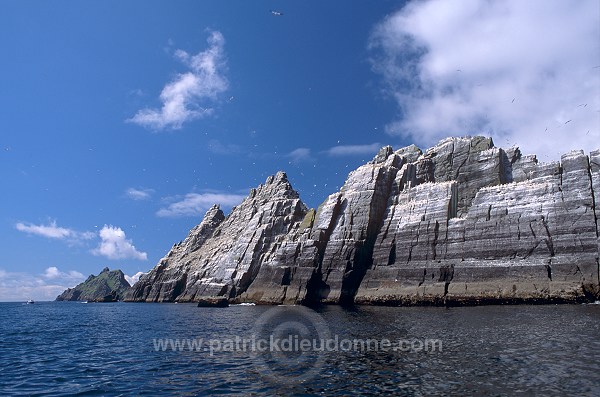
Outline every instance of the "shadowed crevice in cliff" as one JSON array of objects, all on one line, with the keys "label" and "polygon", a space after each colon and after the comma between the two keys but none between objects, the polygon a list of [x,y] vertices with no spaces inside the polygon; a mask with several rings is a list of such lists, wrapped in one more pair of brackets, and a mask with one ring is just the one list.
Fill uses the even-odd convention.
[{"label": "shadowed crevice in cliff", "polygon": [[443,266],[439,269],[440,275],[438,281],[439,282],[443,282],[444,284],[444,291],[443,295],[445,302],[448,295],[448,292],[449,286],[454,277],[454,268],[455,268],[454,264],[452,264],[448,266]]},{"label": "shadowed crevice in cliff", "polygon": [[175,282],[172,290],[170,296],[164,301],[175,301],[175,300],[185,289],[187,281],[187,273],[183,273],[181,277],[177,280]]},{"label": "shadowed crevice in cliff", "polygon": [[[310,306],[315,305],[327,298],[332,288],[324,281],[322,269],[326,249],[332,233],[343,209],[341,195],[335,195],[335,201],[331,213],[330,221],[326,229],[317,231],[315,243],[317,250],[317,254],[315,260],[313,272],[306,285],[306,294],[301,303]],[[323,210],[327,202],[327,199],[316,211],[315,219],[319,219],[319,216],[323,214]]]},{"label": "shadowed crevice in cliff", "polygon": [[[596,234],[598,242],[598,256],[600,257],[600,226],[598,220],[600,213],[598,209],[598,204],[600,201],[600,197],[597,196],[600,192],[600,150],[597,150],[590,152],[588,174],[590,179],[590,183],[592,194],[592,200],[596,230]],[[600,296],[600,259],[596,259],[598,271],[598,290],[597,295]]]},{"label": "shadowed crevice in cliff", "polygon": [[548,226],[548,223],[544,216],[542,216],[542,223],[547,236],[544,240],[550,253],[551,257],[555,256],[554,244],[553,239]]},{"label": "shadowed crevice in cliff", "polygon": [[321,301],[327,299],[331,290],[330,286],[325,282],[323,280],[323,276],[322,272],[320,268],[317,268],[313,273],[311,278],[307,281],[306,288],[307,292],[302,304],[308,306],[314,306],[319,305]]},{"label": "shadowed crevice in cliff", "polygon": [[395,240],[396,239],[394,239],[391,246],[387,264],[387,266],[389,266],[393,265],[396,261],[396,255],[397,246]]},{"label": "shadowed crevice in cliff", "polygon": [[[354,304],[354,298],[368,269],[372,267],[374,247],[379,233],[382,229],[384,224],[387,206],[391,193],[394,180],[398,171],[399,159],[395,162],[392,162],[391,166],[378,168],[379,175],[377,176],[368,216],[368,222],[366,230],[366,239],[361,243],[357,242],[357,246],[353,260],[350,264],[350,269],[346,270],[342,283],[340,298],[340,304],[346,305],[350,305]],[[372,162],[374,165],[386,162],[391,156],[395,156],[392,147],[388,146],[381,149]]]},{"label": "shadowed crevice in cliff", "polygon": [[[592,192],[592,208],[594,212],[594,216],[596,227],[596,233],[597,237],[600,237],[600,231],[598,227],[598,211],[597,206],[598,200],[597,196],[600,185],[600,150],[598,150],[590,153],[588,172],[590,183],[590,188]],[[599,255],[600,253],[600,240],[599,242]]]}]

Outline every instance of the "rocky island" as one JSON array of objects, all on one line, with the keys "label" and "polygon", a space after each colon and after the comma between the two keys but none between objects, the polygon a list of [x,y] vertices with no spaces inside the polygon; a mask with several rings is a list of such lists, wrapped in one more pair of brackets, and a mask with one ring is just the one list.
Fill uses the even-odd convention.
[{"label": "rocky island", "polygon": [[447,138],[425,152],[413,145],[395,151],[389,146],[382,148],[373,160],[350,173],[341,190],[329,196],[316,210],[307,208],[282,171],[270,177],[226,216],[216,205],[209,209],[201,222],[125,294],[124,300],[142,302],[196,302],[210,298],[226,298],[231,302],[252,302],[260,304],[412,304],[449,305],[492,303],[578,302],[597,299],[600,293],[598,218],[597,202],[600,189],[600,149],[586,155],[583,151],[573,151],[563,155],[560,162],[539,163],[534,155],[523,155],[517,147],[505,149],[495,147],[490,137]]},{"label": "rocky island", "polygon": [[73,288],[69,288],[56,298],[56,301],[78,301],[101,302],[115,302],[123,299],[125,293],[130,287],[130,286],[121,270],[111,270],[106,266],[98,276],[90,275],[87,280]]}]

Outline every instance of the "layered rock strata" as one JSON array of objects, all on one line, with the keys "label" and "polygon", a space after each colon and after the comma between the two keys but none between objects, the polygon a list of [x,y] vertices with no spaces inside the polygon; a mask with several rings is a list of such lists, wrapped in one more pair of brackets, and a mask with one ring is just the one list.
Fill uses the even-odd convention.
[{"label": "layered rock strata", "polygon": [[136,283],[127,295],[126,300],[157,302],[168,302],[173,301],[186,302],[197,301],[203,297],[224,296],[230,298],[234,298],[245,292],[257,276],[263,263],[269,261],[287,235],[294,232],[299,226],[306,213],[307,209],[289,183],[285,173],[280,172],[276,175],[269,177],[265,184],[251,190],[250,195],[225,218],[218,206],[213,206],[206,214],[200,225],[190,231],[188,236],[184,241],[174,245],[165,257],[161,259],[158,265]]},{"label": "layered rock strata", "polygon": [[306,208],[282,171],[268,179],[226,217],[218,207],[213,207],[182,243],[176,244],[151,272],[140,279],[127,294],[126,301],[198,301],[204,297],[223,296],[234,302],[278,303],[459,304],[498,302],[566,302],[596,299],[600,291],[597,195],[600,190],[600,150],[592,151],[588,157],[581,151],[566,153],[559,162],[540,164],[534,156],[523,156],[518,148],[503,149],[495,147],[490,137],[447,138],[424,152],[414,145],[394,151],[390,146],[382,148],[372,161],[353,171],[340,191],[329,196],[317,210]]}]

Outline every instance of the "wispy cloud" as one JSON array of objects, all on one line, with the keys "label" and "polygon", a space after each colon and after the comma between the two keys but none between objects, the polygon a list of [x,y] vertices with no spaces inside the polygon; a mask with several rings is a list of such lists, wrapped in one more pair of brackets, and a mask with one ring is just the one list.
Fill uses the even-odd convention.
[{"label": "wispy cloud", "polygon": [[211,115],[215,111],[212,107],[218,99],[218,95],[228,90],[228,82],[224,74],[226,67],[224,48],[225,40],[222,34],[217,31],[212,31],[207,41],[209,45],[208,49],[195,55],[190,54],[180,49],[175,51],[175,57],[190,69],[186,72],[178,74],[174,80],[165,85],[160,95],[162,105],[161,109],[142,109],[127,121],[156,130],[169,129],[180,129],[185,122]]},{"label": "wispy cloud", "polygon": [[600,79],[598,38],[600,34],[600,3],[595,0],[584,0],[576,2],[532,0],[528,1],[512,0],[497,2],[470,0],[451,2],[440,0],[411,1],[398,12],[387,18],[375,28],[370,41],[374,69],[383,76],[387,92],[396,100],[399,108],[399,118],[387,126],[388,133],[408,138],[418,144],[427,146],[446,136],[483,133],[493,135],[497,144],[519,143],[526,151],[556,157],[556,152],[577,148],[594,148],[600,139]]},{"label": "wispy cloud", "polygon": [[56,221],[52,221],[47,225],[38,225],[22,223],[20,222],[16,224],[16,229],[20,231],[25,233],[37,235],[49,238],[58,239],[64,239],[71,236],[74,232],[69,229],[57,226]]},{"label": "wispy cloud", "polygon": [[155,190],[151,189],[144,189],[132,188],[128,188],[125,193],[127,197],[133,200],[139,201],[142,200],[146,200],[150,199]]},{"label": "wispy cloud", "polygon": [[101,241],[97,248],[92,251],[93,255],[102,256],[112,260],[119,259],[130,259],[147,260],[147,254],[136,249],[131,240],[127,240],[125,233],[121,228],[112,226],[105,225],[100,231],[99,234]]},{"label": "wispy cloud", "polygon": [[72,270],[64,272],[53,266],[48,268],[41,274],[34,275],[21,272],[8,272],[0,269],[0,301],[25,301],[29,299],[40,300],[53,300],[66,289],[74,286],[85,280],[84,275],[77,271]]},{"label": "wispy cloud", "polygon": [[325,152],[331,156],[341,156],[364,155],[368,155],[375,154],[383,146],[379,143],[371,143],[373,144],[357,145],[344,145],[334,146]]},{"label": "wispy cloud", "polygon": [[208,143],[208,150],[215,154],[228,155],[236,154],[241,153],[242,149],[239,145],[233,144],[226,144],[222,143],[218,140],[214,139],[210,139]]},{"label": "wispy cloud", "polygon": [[142,275],[147,274],[141,271],[131,276],[126,275],[124,276],[128,283],[132,286],[137,282]]},{"label": "wispy cloud", "polygon": [[287,156],[293,164],[294,163],[299,163],[303,161],[310,161],[313,159],[311,155],[311,149],[307,148],[297,148],[289,153]]},{"label": "wispy cloud", "polygon": [[51,239],[64,240],[74,243],[83,240],[89,240],[95,238],[95,233],[91,232],[80,232],[67,228],[58,226],[56,220],[52,220],[46,225],[35,225],[35,224],[19,222],[15,226],[17,230],[28,234],[35,235]]},{"label": "wispy cloud", "polygon": [[213,193],[187,193],[184,198],[169,205],[168,206],[157,211],[156,215],[160,217],[175,217],[196,216],[200,216],[214,204],[220,204],[221,206],[228,207],[239,204],[246,196],[237,194]]}]

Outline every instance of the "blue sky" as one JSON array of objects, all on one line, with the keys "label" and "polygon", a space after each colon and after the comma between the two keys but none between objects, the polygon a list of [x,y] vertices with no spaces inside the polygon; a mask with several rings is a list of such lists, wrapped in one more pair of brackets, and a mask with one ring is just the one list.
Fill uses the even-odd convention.
[{"label": "blue sky", "polygon": [[0,211],[0,300],[49,299],[107,266],[121,269],[129,276],[151,269],[175,242],[182,240],[212,203],[220,203],[226,212],[269,175],[284,169],[307,205],[314,207],[342,185],[348,173],[370,159],[381,145],[404,146],[415,142],[424,149],[447,135],[484,134],[492,136],[498,146],[517,144],[547,161],[570,149],[598,147],[600,124],[600,5],[595,1],[508,2],[388,1],[36,1],[6,0],[0,3],[0,179],[3,183]]}]

